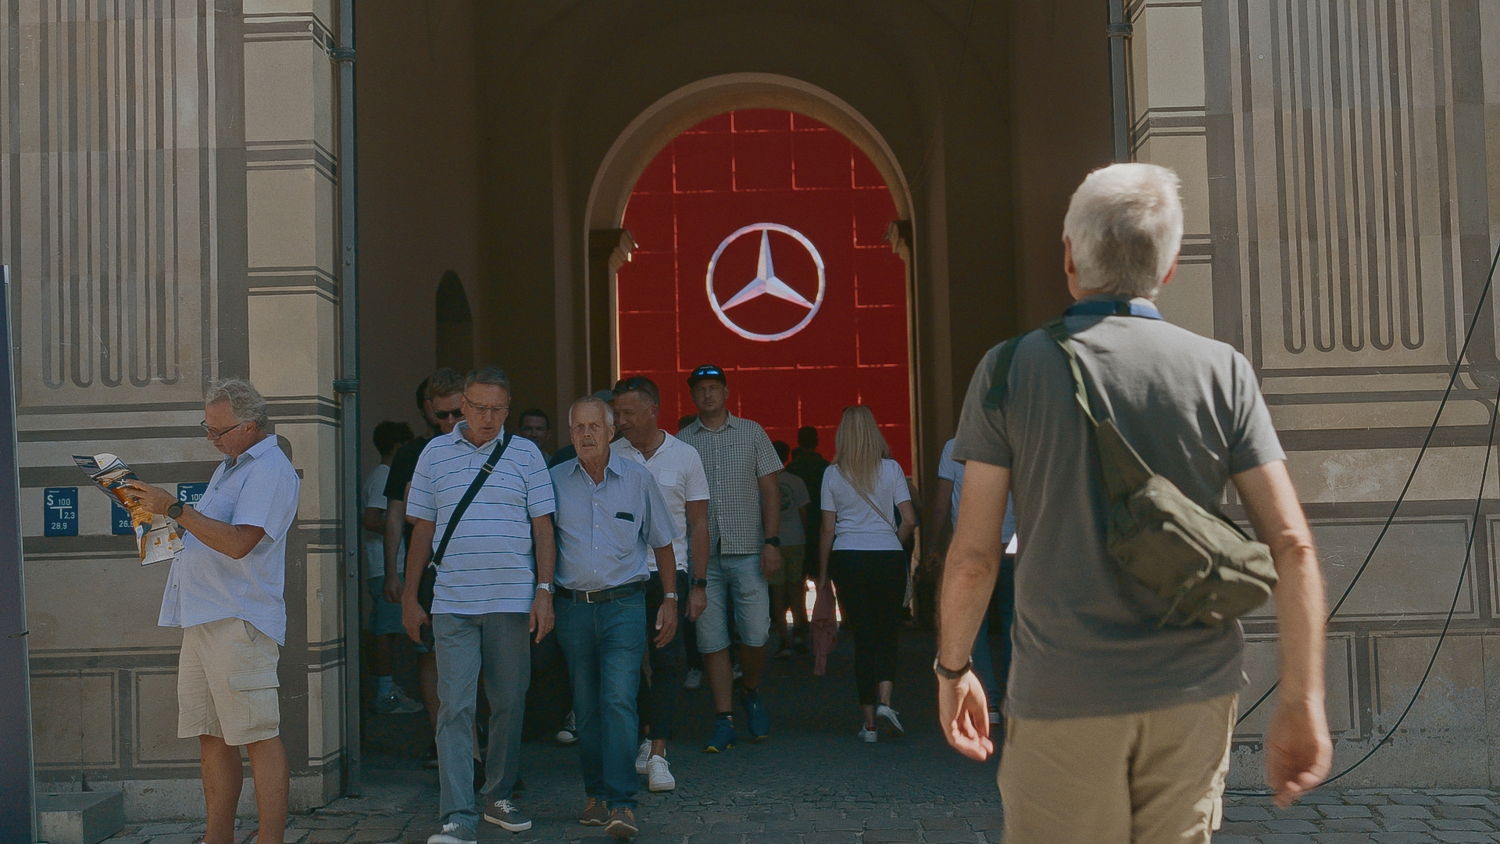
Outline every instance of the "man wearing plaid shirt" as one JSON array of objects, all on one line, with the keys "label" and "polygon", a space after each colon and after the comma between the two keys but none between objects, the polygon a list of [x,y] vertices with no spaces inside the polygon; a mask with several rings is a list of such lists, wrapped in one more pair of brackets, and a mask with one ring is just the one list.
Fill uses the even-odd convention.
[{"label": "man wearing plaid shirt", "polygon": [[706,587],[708,603],[698,622],[698,650],[703,654],[716,708],[715,730],[704,752],[722,752],[732,748],[736,739],[733,712],[728,613],[732,610],[740,641],[741,695],[751,741],[760,741],[769,734],[769,717],[759,695],[769,630],[770,604],[766,575],[780,570],[781,561],[779,549],[780,501],[777,474],[782,466],[766,433],[757,423],[731,415],[727,409],[728,389],[725,373],[719,366],[708,365],[697,367],[687,379],[699,417],[679,432],[678,438],[698,449],[709,483],[709,563]]}]

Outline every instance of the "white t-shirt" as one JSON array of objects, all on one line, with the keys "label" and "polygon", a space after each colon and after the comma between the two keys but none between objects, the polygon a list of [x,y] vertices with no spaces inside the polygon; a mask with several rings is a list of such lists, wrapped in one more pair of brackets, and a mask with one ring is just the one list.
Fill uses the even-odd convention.
[{"label": "white t-shirt", "polygon": [[[389,506],[384,491],[390,471],[390,465],[382,463],[373,468],[366,478],[363,487],[363,508],[375,508],[383,511]],[[364,530],[363,550],[365,558],[365,578],[384,576],[384,544],[383,535]]]},{"label": "white t-shirt", "polygon": [[[689,571],[686,513],[686,501],[706,501],[711,497],[701,458],[697,450],[671,434],[663,431],[664,440],[649,460],[624,437],[611,442],[611,450],[620,456],[645,466],[656,480],[673,520],[674,531],[672,544],[677,570]],[[650,571],[657,571],[654,553],[647,548],[645,560]],[[678,591],[684,591],[680,583]]]},{"label": "white t-shirt", "polygon": [[[869,495],[870,503],[846,480],[836,463],[825,469],[821,492],[821,509],[834,513],[835,537],[832,550],[903,550],[893,526],[897,521],[897,504],[911,500],[909,487],[899,464],[887,457],[879,466],[875,488]],[[871,503],[883,510],[879,513],[872,509]]]},{"label": "white t-shirt", "polygon": [[801,546],[806,544],[804,521],[798,509],[811,502],[806,484],[802,479],[788,471],[783,471],[778,474],[781,504],[779,538],[783,547],[794,546]]}]

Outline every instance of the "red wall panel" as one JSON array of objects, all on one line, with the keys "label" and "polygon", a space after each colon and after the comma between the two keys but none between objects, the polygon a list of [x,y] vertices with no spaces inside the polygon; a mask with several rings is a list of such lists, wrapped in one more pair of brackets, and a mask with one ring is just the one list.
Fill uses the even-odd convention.
[{"label": "red wall panel", "polygon": [[[834,433],[843,407],[860,402],[872,407],[896,459],[911,470],[910,383],[905,265],[884,240],[895,211],[889,190],[870,161],[844,136],[811,118],[779,110],[746,110],[719,115],[679,135],[648,165],[632,194],[623,223],[639,244],[633,258],[618,272],[617,323],[622,374],[651,376],[662,388],[664,422],[694,411],[685,383],[686,374],[700,364],[715,363],[728,369],[732,411],[763,424],[772,437],[795,444],[795,429],[804,424],[818,427],[825,455],[832,457]],[[811,321],[797,334],[769,342],[741,337],[714,314],[707,282],[710,259],[733,232],[762,222],[791,228],[810,241],[823,261],[824,295]],[[714,267],[712,290],[729,322],[760,335],[781,333],[805,318],[818,294],[817,261],[795,237],[774,229],[765,233],[776,277],[794,301],[763,294],[727,308],[722,306],[757,278],[762,232],[753,231],[724,246]]]}]

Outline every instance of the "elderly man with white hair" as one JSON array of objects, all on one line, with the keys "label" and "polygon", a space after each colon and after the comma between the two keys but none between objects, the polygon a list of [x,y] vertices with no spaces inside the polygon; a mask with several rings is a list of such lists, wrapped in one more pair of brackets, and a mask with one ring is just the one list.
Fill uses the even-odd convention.
[{"label": "elderly man with white hair", "polygon": [[242,786],[241,746],[249,756],[259,817],[258,842],[281,843],[287,814],[288,762],[279,733],[278,667],[279,647],[285,644],[286,618],[284,595],[286,538],[296,514],[300,484],[296,472],[269,429],[266,401],[248,381],[230,378],[214,385],[206,395],[202,427],[208,440],[224,457],[198,501],[189,506],[164,489],[137,481],[126,482],[135,501],[153,513],[171,516],[185,532],[184,546],[171,565],[158,624],[184,629],[178,669],[179,738],[198,738],[207,815],[206,844],[227,844],[234,839],[235,814]]},{"label": "elderly man with white hair", "polygon": [[[1238,622],[1163,626],[1172,603],[1130,577],[1105,544],[1112,505],[1090,420],[1079,407],[1085,399],[1097,417],[1110,419],[1152,471],[1171,480],[1189,500],[1211,513],[1232,481],[1259,538],[1268,545],[1278,578],[1274,593],[1280,636],[1280,696],[1266,736],[1268,781],[1284,807],[1327,774],[1331,750],[1324,710],[1323,651],[1324,593],[1314,546],[1253,370],[1239,351],[1163,321],[1152,300],[1175,273],[1183,225],[1177,178],[1170,170],[1147,164],[1117,164],[1091,173],[1075,193],[1064,223],[1064,269],[1074,302],[1060,322],[994,347],[974,371],[961,418],[953,457],[966,463],[965,482],[941,595],[942,621],[937,658],[940,719],[949,743],[965,755],[982,760],[994,751],[982,685],[971,671],[970,651],[1000,564],[1002,503],[1012,490],[1021,544],[1015,571],[1014,653],[1008,686],[1004,749],[998,780],[1005,811],[1005,841],[1208,841],[1218,823],[1238,694],[1244,688],[1243,637]],[[1065,346],[1072,349],[1084,387],[1078,388]]]}]

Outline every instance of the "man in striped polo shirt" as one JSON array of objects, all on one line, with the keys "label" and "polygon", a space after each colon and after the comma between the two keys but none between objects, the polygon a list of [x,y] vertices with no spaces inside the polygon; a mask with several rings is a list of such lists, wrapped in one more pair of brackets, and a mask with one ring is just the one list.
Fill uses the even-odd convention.
[{"label": "man in striped polo shirt", "polygon": [[429,619],[417,600],[419,576],[441,544],[461,499],[498,448],[503,450],[466,510],[461,513],[438,563],[430,620],[437,650],[439,710],[436,742],[439,754],[441,831],[428,838],[428,844],[474,844],[479,813],[473,800],[473,735],[477,684],[482,667],[490,709],[483,819],[513,832],[529,829],[532,823],[510,799],[517,779],[525,698],[530,676],[529,632],[539,641],[553,628],[551,590],[555,559],[553,488],[541,453],[529,439],[502,435],[511,397],[508,377],[496,367],[484,367],[468,374],[463,395],[464,420],[452,432],[434,438],[420,456],[410,486],[406,512],[415,522],[408,555],[403,603],[403,625],[415,642]]}]

